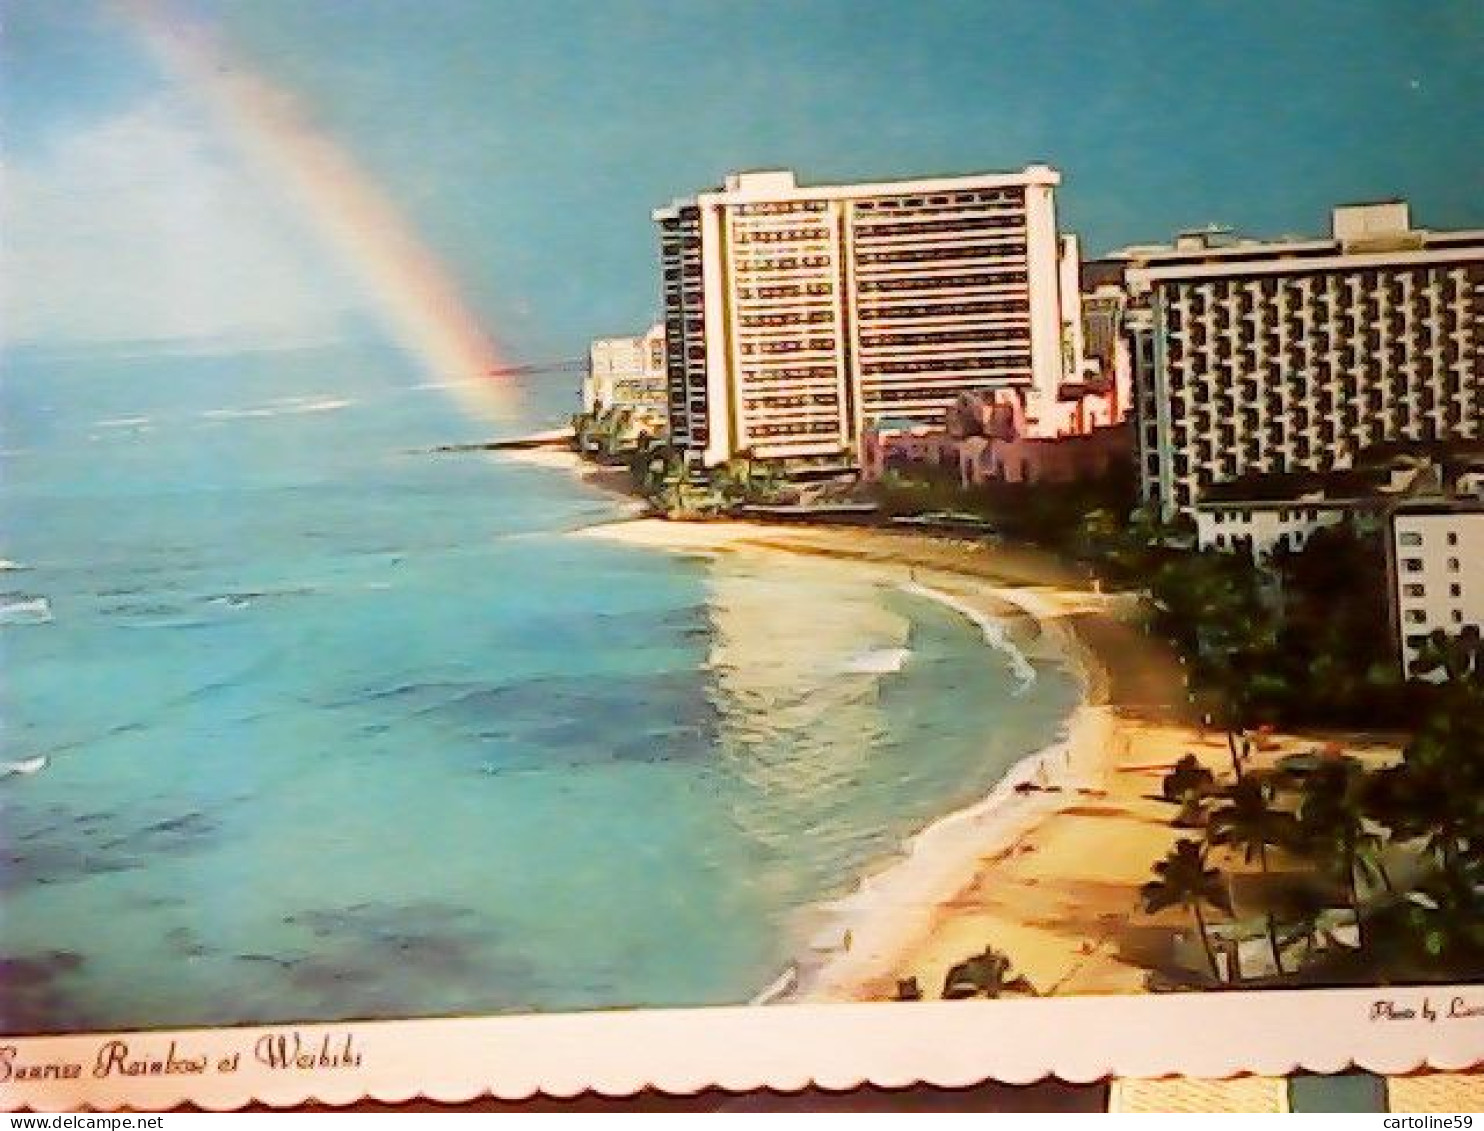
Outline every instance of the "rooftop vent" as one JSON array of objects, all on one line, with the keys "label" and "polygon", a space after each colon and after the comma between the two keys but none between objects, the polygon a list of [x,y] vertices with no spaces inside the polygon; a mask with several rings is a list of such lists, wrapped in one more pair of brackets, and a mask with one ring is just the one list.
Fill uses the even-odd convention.
[{"label": "rooftop vent", "polygon": [[765,193],[791,190],[796,187],[795,174],[790,170],[759,170],[729,174],[725,180],[725,190],[729,192]]}]

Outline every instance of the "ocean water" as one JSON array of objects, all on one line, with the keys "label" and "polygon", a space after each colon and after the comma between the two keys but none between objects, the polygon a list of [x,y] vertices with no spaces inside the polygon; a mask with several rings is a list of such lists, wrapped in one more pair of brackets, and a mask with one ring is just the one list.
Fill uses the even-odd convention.
[{"label": "ocean water", "polygon": [[[428,455],[427,447],[485,434],[395,353],[370,346],[216,356],[8,355],[4,367],[0,510],[0,760],[40,771],[0,776],[0,1031],[9,1033],[744,1002],[774,979],[802,944],[799,923],[813,905],[846,892],[931,819],[983,795],[1013,762],[1051,741],[1077,697],[1074,678],[1054,657],[1034,661],[1034,678],[955,610],[846,565],[667,555],[567,534],[616,515],[620,504],[557,473],[476,454]],[[523,398],[531,426],[559,417],[567,391],[535,378]]]}]

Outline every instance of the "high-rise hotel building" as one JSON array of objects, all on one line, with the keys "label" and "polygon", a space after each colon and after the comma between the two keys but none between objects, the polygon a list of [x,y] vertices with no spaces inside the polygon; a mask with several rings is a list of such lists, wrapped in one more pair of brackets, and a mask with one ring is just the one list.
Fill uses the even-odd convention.
[{"label": "high-rise hotel building", "polygon": [[1066,356],[1070,328],[1080,328],[1075,266],[1065,268],[1076,243],[1058,238],[1054,199],[1059,173],[1042,165],[1014,173],[853,185],[800,186],[790,171],[747,173],[727,177],[724,186],[654,212],[660,233],[672,439],[709,467],[744,452],[760,458],[836,460],[856,453],[864,425],[887,418],[937,423],[958,394],[967,390],[1007,387],[1023,390],[1029,415],[1052,414],[1060,385],[1081,363]]},{"label": "high-rise hotel building", "polygon": [[1136,388],[1137,446],[1143,497],[1167,518],[1189,513],[1209,486],[1252,472],[1324,471],[1351,466],[1357,453],[1382,442],[1447,440],[1484,437],[1484,231],[1438,232],[1412,229],[1404,201],[1335,208],[1330,239],[1238,242],[1218,230],[1185,234],[1171,246],[1134,248],[1121,253],[1135,307],[1128,322]]}]

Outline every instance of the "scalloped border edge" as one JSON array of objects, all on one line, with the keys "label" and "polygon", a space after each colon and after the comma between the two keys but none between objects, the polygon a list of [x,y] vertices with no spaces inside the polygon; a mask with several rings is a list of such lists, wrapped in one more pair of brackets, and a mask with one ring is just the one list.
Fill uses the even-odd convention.
[{"label": "scalloped border edge", "polygon": [[[254,1103],[283,1108],[309,1102],[339,1107],[361,1101],[462,1103],[488,1095],[503,1100],[633,1095],[646,1089],[682,1096],[715,1087],[730,1092],[928,1085],[960,1089],[990,1080],[1020,1086],[1053,1077],[1078,1085],[1111,1078],[1277,1076],[1303,1071],[1327,1074],[1356,1068],[1393,1076],[1426,1070],[1457,1072],[1484,1065],[1484,985],[1235,992],[953,1002],[756,1006],[298,1025],[37,1037],[0,1037],[0,1110],[166,1109],[189,1104],[209,1110],[232,1110]],[[100,1050],[110,1041],[124,1041],[132,1058],[204,1057],[209,1069],[202,1075],[95,1075]],[[256,1056],[263,1039],[297,1034],[305,1050],[340,1049],[348,1036],[360,1063],[350,1067],[269,1067]],[[15,1066],[76,1065],[72,1078],[16,1081]],[[235,1053],[237,1069],[218,1070]]]}]

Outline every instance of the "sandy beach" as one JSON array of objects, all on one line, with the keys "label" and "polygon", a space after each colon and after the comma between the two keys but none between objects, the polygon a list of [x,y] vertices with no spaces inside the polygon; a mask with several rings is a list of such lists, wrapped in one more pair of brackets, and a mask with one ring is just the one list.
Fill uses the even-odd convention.
[{"label": "sandy beach", "polygon": [[606,466],[584,459],[563,442],[549,445],[507,449],[489,453],[489,457],[496,460],[567,472],[584,484],[630,501],[636,514],[648,509],[634,496],[629,469],[625,465]]},{"label": "sandy beach", "polygon": [[[858,890],[835,905],[780,997],[817,1001],[879,1000],[894,995],[898,979],[916,977],[926,997],[937,997],[949,967],[990,945],[1004,951],[1040,994],[1143,993],[1147,975],[1186,921],[1177,911],[1148,917],[1138,910],[1138,889],[1178,835],[1169,827],[1170,807],[1152,798],[1167,767],[1189,752],[1218,773],[1229,764],[1224,735],[1206,732],[1190,717],[1182,671],[1169,650],[1140,630],[1132,597],[1099,593],[1066,562],[1030,548],[998,547],[889,530],[728,522],[678,523],[649,518],[598,525],[579,534],[681,553],[815,554],[887,571],[967,614],[994,618],[1026,649],[1053,647],[1072,660],[1085,686],[1084,702],[1068,722],[1062,740],[1019,765],[988,797],[925,828],[905,848],[903,857],[864,879]],[[1257,758],[1263,762],[1315,746],[1315,736],[1274,735]]]}]

